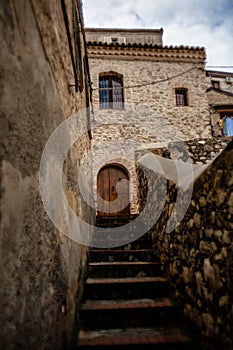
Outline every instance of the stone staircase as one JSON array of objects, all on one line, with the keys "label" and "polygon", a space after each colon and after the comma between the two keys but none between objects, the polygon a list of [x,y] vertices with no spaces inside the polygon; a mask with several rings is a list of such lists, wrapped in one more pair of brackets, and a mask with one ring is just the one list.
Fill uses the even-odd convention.
[{"label": "stone staircase", "polygon": [[[88,270],[88,274],[84,288],[84,299],[81,306],[80,315],[81,328],[79,334],[78,348],[85,349],[152,349],[196,349],[190,338],[184,330],[179,316],[180,312],[177,306],[170,297],[171,293],[168,281],[163,273],[160,262],[156,259],[149,234],[146,234],[130,244],[116,248],[103,249],[99,248],[92,248],[90,252],[90,260]],[[126,219],[112,218],[97,218],[98,225],[105,229],[109,226],[113,227],[122,226],[125,222],[130,222],[130,218]]]}]

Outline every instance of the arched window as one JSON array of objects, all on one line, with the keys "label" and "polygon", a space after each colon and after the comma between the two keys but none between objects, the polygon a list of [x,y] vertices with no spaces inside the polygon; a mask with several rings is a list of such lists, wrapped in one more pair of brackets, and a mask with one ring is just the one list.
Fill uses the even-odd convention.
[{"label": "arched window", "polygon": [[124,103],[123,82],[123,76],[120,75],[116,73],[111,72],[109,73],[104,73],[100,74],[99,79],[99,92],[100,108],[105,108],[120,109],[124,108]]}]

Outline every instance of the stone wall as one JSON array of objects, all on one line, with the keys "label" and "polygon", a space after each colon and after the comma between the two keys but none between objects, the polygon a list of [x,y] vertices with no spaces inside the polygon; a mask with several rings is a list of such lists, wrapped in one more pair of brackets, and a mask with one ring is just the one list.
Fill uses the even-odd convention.
[{"label": "stone wall", "polygon": [[[147,57],[137,58],[133,61],[125,58],[95,58],[90,54],[90,65],[91,77],[94,89],[99,87],[99,74],[103,72],[108,72],[112,71],[123,75],[125,88],[124,93],[125,104],[132,104],[139,107],[143,105],[149,106],[151,111],[156,113],[161,117],[168,121],[172,127],[176,128],[182,135],[182,139],[203,138],[211,136],[209,107],[206,92],[206,81],[204,69],[197,69],[202,67],[194,62],[175,62],[163,61],[149,60]],[[182,88],[188,88],[188,106],[181,107],[176,105],[175,92],[175,88]],[[141,120],[135,120],[135,123],[140,122],[154,126],[154,121],[153,116],[148,115],[145,121],[145,115],[141,115]],[[93,91],[93,103],[99,105],[99,89]],[[164,80],[157,84],[138,87],[132,87],[143,84],[154,82]],[[167,78],[182,74],[182,75],[169,79]],[[109,135],[112,129],[106,131]],[[112,109],[111,114],[116,113]]]},{"label": "stone wall", "polygon": [[150,152],[153,154],[172,159],[177,159],[181,158],[183,161],[187,161],[188,157],[190,158],[190,163],[198,165],[207,164],[213,161],[227,145],[230,139],[229,137],[212,137],[214,138],[190,140],[183,142],[167,142],[155,144],[152,144],[150,148],[146,148],[136,151],[135,156],[136,162],[144,155],[148,154]]},{"label": "stone wall", "polygon": [[[233,185],[233,143],[228,139],[228,145],[214,161],[205,170],[195,181],[193,190],[177,188],[173,181],[168,181],[165,190],[165,201],[159,220],[155,221],[151,231],[153,239],[154,248],[162,262],[179,301],[183,309],[185,317],[196,331],[195,333],[201,341],[204,349],[218,349],[222,346],[226,349],[232,349],[232,337],[233,323],[232,306],[233,302],[232,297],[233,262],[232,255],[233,248],[232,243],[233,199],[232,195]],[[160,199],[159,194],[161,190],[161,177],[152,170],[144,167],[139,163],[138,170],[140,206],[141,211],[145,205],[148,190],[149,209],[147,215],[147,224],[153,225],[153,219],[159,203],[153,202],[155,198]],[[173,216],[173,223],[180,223],[173,232],[168,230],[167,222]],[[191,193],[191,200],[184,218],[181,222],[179,218]],[[195,145],[195,156],[203,154],[202,145]],[[174,213],[174,207],[177,200],[178,189],[179,191],[179,204]],[[146,173],[149,180],[144,179]]]},{"label": "stone wall", "polygon": [[[1,19],[0,82],[1,116],[1,209],[0,258],[1,266],[0,283],[1,287],[0,296],[0,339],[1,349],[67,349],[72,347],[78,325],[77,310],[78,301],[80,297],[85,270],[87,247],[74,242],[58,231],[47,216],[39,192],[39,169],[41,156],[47,140],[58,125],[73,113],[86,107],[85,88],[81,88],[81,74],[78,79],[80,84],[76,92],[70,51],[61,3],[55,0],[49,1],[16,1],[1,1],[0,15]],[[84,132],[82,142],[77,142],[68,154],[63,171],[65,193],[68,201],[75,213],[85,219],[91,220],[90,211],[83,201],[76,180],[77,167],[90,148],[90,141],[87,131],[87,117],[84,113],[77,123],[77,128]],[[72,47],[74,51],[74,42],[72,26],[72,0],[65,0],[65,4],[67,13]],[[80,33],[81,43],[81,55],[78,59],[83,60],[85,53],[82,33]],[[90,169],[85,182],[91,188],[91,174]],[[53,191],[52,185],[48,192]]]},{"label": "stone wall", "polygon": [[233,97],[232,93],[223,91],[216,90],[213,88],[209,88],[207,93],[208,95],[209,104],[213,106],[232,105],[233,103]]}]

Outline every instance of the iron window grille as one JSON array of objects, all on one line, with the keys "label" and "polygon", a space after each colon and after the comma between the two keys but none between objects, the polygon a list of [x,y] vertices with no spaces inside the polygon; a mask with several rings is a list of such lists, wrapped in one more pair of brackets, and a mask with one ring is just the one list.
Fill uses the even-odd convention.
[{"label": "iron window grille", "polygon": [[124,100],[123,85],[123,81],[122,77],[114,75],[101,75],[99,78],[99,90],[100,108],[111,109],[123,109],[124,107]]},{"label": "iron window grille", "polygon": [[188,104],[188,90],[183,88],[179,88],[181,89],[176,89],[175,91],[176,101],[176,105],[179,106],[187,106]]}]

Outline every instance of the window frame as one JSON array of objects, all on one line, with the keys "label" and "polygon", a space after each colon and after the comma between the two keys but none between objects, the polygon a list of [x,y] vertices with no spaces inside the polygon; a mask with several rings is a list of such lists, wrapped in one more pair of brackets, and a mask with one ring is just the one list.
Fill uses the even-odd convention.
[{"label": "window frame", "polygon": [[119,37],[111,37],[111,43],[115,44],[119,43],[118,38]]},{"label": "window frame", "polygon": [[[101,109],[124,109],[124,90],[123,79],[123,75],[120,74],[115,72],[107,72],[105,73],[100,73],[99,76],[99,105]],[[104,97],[103,90],[105,90],[108,92],[108,96]],[[114,86],[113,83],[120,84],[120,87]],[[119,88],[121,91],[118,95],[116,92]],[[107,82],[107,84],[106,83],[101,84],[101,82]],[[120,99],[117,99],[117,95],[119,97],[120,95]],[[105,85],[106,85],[108,86],[106,87],[101,87]],[[115,91],[115,96],[114,93],[114,89]]]},{"label": "window frame", "polygon": [[213,88],[218,89],[220,89],[220,81],[216,80],[211,80],[211,84]]},{"label": "window frame", "polygon": [[179,107],[183,107],[188,106],[188,89],[186,88],[175,88],[175,94],[176,106]]}]

